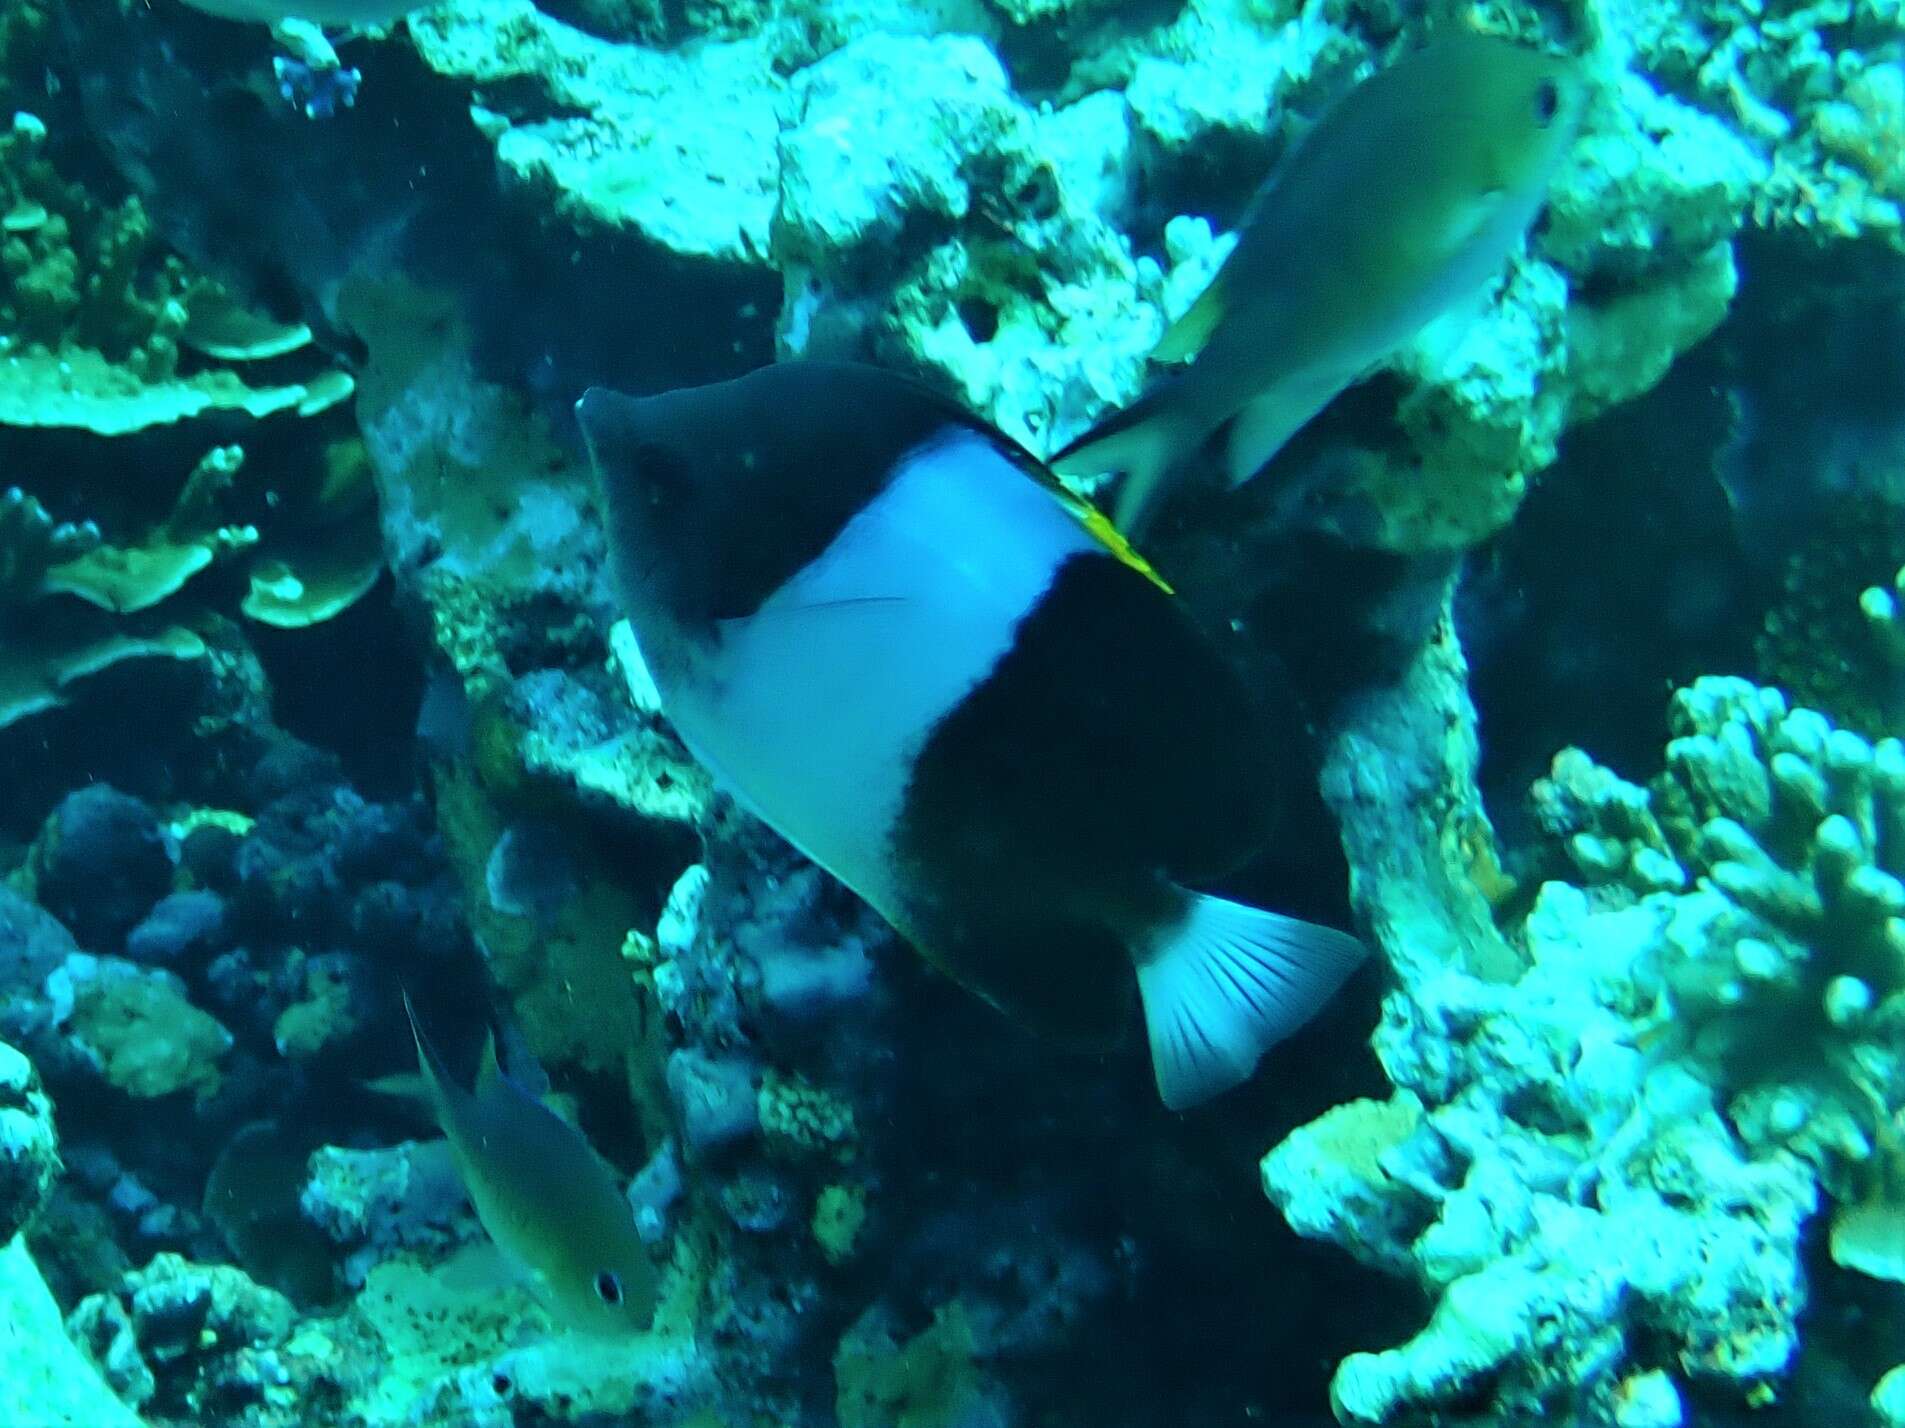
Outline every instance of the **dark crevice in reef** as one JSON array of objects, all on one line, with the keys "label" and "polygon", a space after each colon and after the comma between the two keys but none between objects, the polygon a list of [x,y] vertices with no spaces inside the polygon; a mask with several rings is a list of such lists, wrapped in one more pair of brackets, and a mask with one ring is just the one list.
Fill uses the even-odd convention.
[{"label": "dark crevice in reef", "polygon": [[1764,238],[1740,241],[1741,289],[1727,321],[1647,395],[1567,434],[1558,462],[1540,476],[1513,525],[1470,557],[1457,608],[1483,733],[1483,791],[1499,829],[1517,842],[1528,786],[1558,750],[1573,744],[1634,777],[1657,766],[1667,691],[1702,674],[1729,673],[1793,684],[1792,671],[1765,669],[1755,643],[1791,560],[1849,520],[1885,519],[1846,508],[1848,493],[1871,485],[1857,473],[1885,450],[1905,460],[1905,425],[1898,416],[1897,393],[1905,388],[1905,258],[1871,243],[1823,272],[1816,252]]},{"label": "dark crevice in reef", "polygon": [[1498,828],[1514,843],[1528,786],[1561,748],[1576,744],[1615,768],[1644,773],[1659,754],[1667,689],[1707,672],[1746,672],[1767,584],[1740,550],[1725,494],[1712,474],[1712,452],[1726,432],[1726,405],[1704,379],[1678,371],[1649,396],[1568,434],[1558,463],[1543,474],[1510,527],[1470,557],[1458,598],[1458,625],[1471,666],[1483,744],[1482,788]]},{"label": "dark crevice in reef", "polygon": [[[1077,1295],[1088,1318],[1066,1326],[1055,1354],[1034,1314],[1015,1324],[1027,1421],[1121,1424],[1269,1422],[1323,1428],[1330,1367],[1347,1352],[1403,1338],[1424,1307],[1393,1281],[1291,1233],[1264,1205],[1254,1163],[1264,1145],[1339,1099],[1380,1093],[1382,1079],[1364,1042],[1376,984],[1359,980],[1332,1010],[1279,1049],[1267,1075],[1188,1118],[1158,1107],[1145,1058],[1137,1051],[1084,1059],[1034,1040],[908,957],[889,966],[906,1021],[935,1026],[934,1055],[902,1038],[889,1094],[931,1138],[893,1146],[883,1169],[885,1200],[907,1206],[906,1220],[879,1251],[889,1300],[925,1324],[931,1306],[962,1284],[971,1299],[1060,1304],[1076,1275],[1115,1274],[1110,1292]],[[1055,1163],[1096,1167],[1083,1181],[1055,1180],[1038,1170]]]},{"label": "dark crevice in reef", "polygon": [[375,798],[408,794],[416,782],[415,730],[425,681],[416,643],[397,612],[388,575],[367,595],[336,618],[309,629],[277,630],[262,626],[248,631],[250,641],[270,681],[273,720],[288,732],[336,755],[353,782]]}]

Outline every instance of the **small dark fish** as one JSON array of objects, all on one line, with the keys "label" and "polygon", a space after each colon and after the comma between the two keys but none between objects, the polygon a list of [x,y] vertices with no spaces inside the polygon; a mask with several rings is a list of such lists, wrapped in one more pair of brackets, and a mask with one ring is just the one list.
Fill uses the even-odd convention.
[{"label": "small dark fish", "polygon": [[426,682],[416,721],[416,739],[432,760],[455,764],[468,758],[474,749],[475,713],[461,678],[446,669],[432,671]]},{"label": "small dark fish", "polygon": [[553,926],[563,907],[578,893],[580,882],[573,852],[561,828],[540,819],[521,819],[506,827],[493,846],[485,867],[486,892],[492,907],[506,915],[531,919],[545,932]]}]

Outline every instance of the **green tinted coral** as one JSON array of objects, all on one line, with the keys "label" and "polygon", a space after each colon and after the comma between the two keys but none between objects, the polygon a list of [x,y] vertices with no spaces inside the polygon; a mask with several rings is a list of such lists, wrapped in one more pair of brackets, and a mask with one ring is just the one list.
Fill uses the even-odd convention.
[{"label": "green tinted coral", "polygon": [[0,374],[0,425],[74,427],[114,436],[223,409],[259,417],[298,406],[308,394],[302,381],[253,387],[228,368],[193,368],[181,359],[180,340],[191,319],[186,299],[199,285],[159,240],[137,198],[106,202],[60,173],[48,155],[48,132],[39,120],[23,112],[0,138]]}]

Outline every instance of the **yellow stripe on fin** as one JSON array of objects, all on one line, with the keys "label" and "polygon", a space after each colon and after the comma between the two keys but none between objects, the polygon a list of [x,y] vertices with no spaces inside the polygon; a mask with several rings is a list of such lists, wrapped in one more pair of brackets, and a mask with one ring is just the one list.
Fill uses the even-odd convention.
[{"label": "yellow stripe on fin", "polygon": [[1054,492],[1091,535],[1117,559],[1146,578],[1168,595],[1175,595],[1174,590],[1116,528],[1108,517],[1093,504],[1060,485],[1053,485]]},{"label": "yellow stripe on fin", "polygon": [[982,434],[1023,472],[1054,497],[1086,530],[1093,538],[1118,560],[1143,576],[1169,596],[1176,592],[1130,543],[1106,515],[1090,501],[1073,491],[1046,465],[1008,437],[979,428]]}]

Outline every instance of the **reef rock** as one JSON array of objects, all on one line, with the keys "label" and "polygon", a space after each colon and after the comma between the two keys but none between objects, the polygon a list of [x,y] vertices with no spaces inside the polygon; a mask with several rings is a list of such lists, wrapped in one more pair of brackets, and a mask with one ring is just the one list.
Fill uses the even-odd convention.
[{"label": "reef rock", "polygon": [[[1509,893],[1473,790],[1474,736],[1459,653],[1444,630],[1395,684],[1351,704],[1337,731],[1324,782],[1360,871],[1357,894],[1399,978],[1374,1041],[1396,1099],[1341,1108],[1291,1136],[1263,1161],[1264,1188],[1300,1232],[1333,1239],[1374,1266],[1412,1277],[1438,1300],[1428,1327],[1396,1350],[1351,1356],[1337,1369],[1332,1398],[1345,1423],[1403,1423],[1481,1402],[1509,1422],[1546,1418],[1568,1405],[1591,1422],[1627,1422],[1630,1400],[1679,1405],[1696,1383],[1753,1401],[1792,1368],[1807,1294],[1799,1241],[1807,1220],[1877,1152],[1874,1109],[1897,1099],[1899,1067],[1889,1046],[1905,911],[1895,858],[1905,771],[1895,739],[1875,746],[1740,680],[1702,680],[1675,697],[1666,773],[1644,790],[1568,752],[1536,792],[1536,810],[1582,881],[1548,881],[1517,925],[1484,897]],[[1678,1371],[1649,1370],[1661,1344],[1670,1346]]]},{"label": "reef rock", "polygon": [[60,1168],[51,1102],[41,1088],[36,1071],[26,1057],[12,1047],[0,1041],[0,1241],[10,1240],[32,1219],[44,1201]]}]

